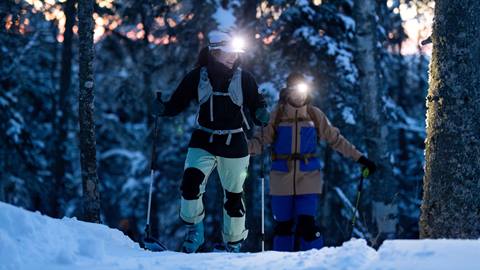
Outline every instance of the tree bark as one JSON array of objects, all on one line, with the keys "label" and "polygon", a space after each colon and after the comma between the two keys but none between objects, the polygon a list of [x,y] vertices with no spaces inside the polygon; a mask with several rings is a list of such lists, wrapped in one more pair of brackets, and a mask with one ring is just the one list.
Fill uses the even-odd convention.
[{"label": "tree bark", "polygon": [[378,164],[378,171],[371,176],[372,208],[372,216],[376,229],[377,236],[373,244],[378,246],[385,239],[394,238],[396,233],[396,226],[398,223],[398,211],[393,199],[395,197],[396,187],[389,158],[388,146],[387,141],[388,131],[386,125],[386,120],[382,111],[383,104],[382,101],[383,93],[380,82],[377,64],[379,60],[377,54],[377,46],[378,39],[376,34],[377,30],[376,15],[376,0],[355,0],[354,16],[356,21],[356,62],[359,73],[359,83],[361,94],[361,99],[363,106],[363,114],[365,127],[366,145],[369,157]]},{"label": "tree bark", "polygon": [[478,36],[480,29],[480,7],[475,0],[460,0],[454,1],[436,0],[432,35],[433,49],[430,67],[430,85],[427,98],[427,120],[426,159],[423,202],[421,207],[420,230],[420,238],[470,238],[475,239],[480,237],[480,73],[478,65],[480,61],[480,40]]},{"label": "tree bark", "polygon": [[78,0],[79,35],[79,98],[80,146],[80,156],[82,176],[84,221],[100,223],[100,200],[96,161],[96,145],[95,134],[94,111],[94,84],[93,67],[94,55],[93,32],[93,21],[92,14],[94,1],[90,0]]}]

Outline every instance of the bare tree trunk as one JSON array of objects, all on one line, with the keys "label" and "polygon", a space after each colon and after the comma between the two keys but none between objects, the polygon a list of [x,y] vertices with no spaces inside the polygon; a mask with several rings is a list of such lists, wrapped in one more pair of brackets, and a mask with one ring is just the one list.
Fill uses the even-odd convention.
[{"label": "bare tree trunk", "polygon": [[433,49],[430,67],[430,86],[427,98],[427,120],[426,161],[424,181],[424,193],[420,223],[420,238],[480,238],[480,96],[480,70],[477,65],[480,61],[480,40],[477,35],[480,31],[480,7],[475,0],[459,0],[455,1],[437,0],[435,5],[433,31],[432,35]]},{"label": "bare tree trunk", "polygon": [[100,223],[100,202],[99,187],[96,163],[96,145],[95,134],[94,111],[94,84],[93,67],[94,55],[93,32],[93,21],[92,16],[94,0],[79,0],[78,7],[79,29],[79,82],[80,86],[79,101],[80,143],[80,156],[82,175],[84,220],[92,222]]},{"label": "bare tree trunk", "polygon": [[355,0],[354,15],[357,23],[356,36],[356,63],[359,71],[361,95],[364,117],[364,123],[366,127],[366,144],[369,158],[378,164],[378,172],[371,177],[372,197],[372,213],[373,221],[376,226],[377,239],[372,243],[378,246],[385,239],[395,237],[398,220],[398,210],[392,199],[395,197],[396,187],[389,158],[389,154],[387,148],[387,137],[388,133],[386,125],[386,120],[382,111],[382,98],[383,94],[379,79],[379,73],[377,66],[378,59],[376,49],[377,40],[376,5],[375,0]]},{"label": "bare tree trunk", "polygon": [[65,4],[65,15],[66,19],[65,26],[64,39],[62,49],[60,87],[57,105],[55,112],[55,128],[57,136],[56,135],[55,150],[55,161],[53,165],[54,177],[54,183],[53,192],[50,205],[51,207],[51,216],[56,217],[62,216],[61,203],[61,197],[63,193],[65,184],[65,177],[67,162],[65,159],[66,149],[65,144],[66,144],[68,128],[68,119],[70,115],[68,98],[68,94],[70,90],[71,78],[73,27],[75,23],[75,6],[76,0],[68,0]]}]

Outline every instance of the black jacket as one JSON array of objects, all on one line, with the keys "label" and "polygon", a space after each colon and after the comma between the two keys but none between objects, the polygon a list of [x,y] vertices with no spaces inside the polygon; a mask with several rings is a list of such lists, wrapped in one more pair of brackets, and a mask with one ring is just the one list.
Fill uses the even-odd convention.
[{"label": "black jacket", "polygon": [[[242,126],[243,120],[240,108],[232,102],[229,96],[214,96],[213,107],[214,122],[210,121],[209,105],[208,101],[201,105],[198,120],[201,125],[207,128],[217,130],[223,130],[236,129]],[[230,145],[226,145],[227,135],[213,135],[213,142],[209,143],[210,133],[196,129],[193,133],[188,147],[204,149],[214,155],[230,158],[244,157],[248,155],[248,147],[246,138],[244,133],[238,133],[232,134]],[[186,109],[193,99],[198,103],[198,86],[200,78],[200,68],[196,68],[185,76],[173,94],[170,100],[165,103],[165,107],[164,116],[174,116]],[[255,124],[259,124],[255,117],[255,111],[259,108],[266,107],[265,99],[258,92],[258,86],[252,75],[248,72],[242,70],[242,77],[243,105],[245,114],[248,114]],[[209,78],[214,91],[223,92],[228,92],[228,87],[234,71],[225,67],[217,62],[210,61],[207,67]]]}]

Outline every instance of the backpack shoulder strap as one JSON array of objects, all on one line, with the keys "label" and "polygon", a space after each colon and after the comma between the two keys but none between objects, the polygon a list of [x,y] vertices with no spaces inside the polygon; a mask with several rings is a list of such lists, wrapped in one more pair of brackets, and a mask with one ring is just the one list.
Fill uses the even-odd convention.
[{"label": "backpack shoulder strap", "polygon": [[228,89],[228,94],[233,103],[240,107],[240,111],[242,116],[243,122],[247,130],[250,130],[250,125],[243,109],[243,105],[244,101],[242,83],[242,70],[241,68],[237,68],[234,72],[231,79]]},{"label": "backpack shoulder strap", "polygon": [[228,88],[228,92],[233,103],[239,106],[243,106],[243,99],[242,78],[242,70],[241,68],[237,68],[234,72],[230,81]]},{"label": "backpack shoulder strap", "polygon": [[203,66],[200,70],[200,78],[198,86],[198,101],[200,105],[204,103],[209,99],[213,92],[213,90],[209,80],[208,75],[207,68]]},{"label": "backpack shoulder strap", "polygon": [[283,103],[279,103],[277,111],[274,119],[273,120],[272,124],[273,136],[272,135],[273,140],[271,141],[275,141],[276,139],[277,128],[280,122],[285,110],[285,107]]},{"label": "backpack shoulder strap", "polygon": [[313,106],[309,104],[308,106],[307,104],[307,112],[311,120],[313,121],[314,125],[317,135],[317,141],[320,141],[320,136],[318,128],[320,128],[317,126],[319,122],[318,116],[315,112],[315,110]]}]

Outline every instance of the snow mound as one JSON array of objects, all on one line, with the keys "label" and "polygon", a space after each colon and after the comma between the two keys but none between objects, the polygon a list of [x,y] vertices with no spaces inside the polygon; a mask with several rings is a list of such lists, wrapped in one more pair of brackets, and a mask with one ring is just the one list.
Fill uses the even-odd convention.
[{"label": "snow mound", "polygon": [[42,215],[38,212],[34,213],[0,202],[0,268],[13,269],[48,269],[39,267],[39,265],[68,265],[80,262],[84,259],[101,261],[113,255],[120,250],[136,250],[141,251],[137,244],[133,242],[119,230],[112,229],[104,225],[90,223],[79,221],[75,218],[55,219]]},{"label": "snow mound", "polygon": [[378,252],[368,246],[364,240],[352,239],[340,247],[331,247],[303,252],[287,253],[270,251],[262,253],[246,253],[238,254],[218,253],[186,254],[171,252],[152,253],[142,249],[121,232],[103,225],[87,223],[72,218],[54,219],[0,202],[0,270],[33,270],[65,269],[71,270],[84,269],[119,269],[123,270],[144,269],[261,269],[346,269],[408,269],[479,269],[480,261],[480,240],[400,240],[386,241]]}]

